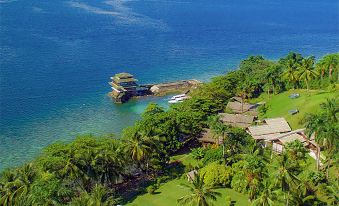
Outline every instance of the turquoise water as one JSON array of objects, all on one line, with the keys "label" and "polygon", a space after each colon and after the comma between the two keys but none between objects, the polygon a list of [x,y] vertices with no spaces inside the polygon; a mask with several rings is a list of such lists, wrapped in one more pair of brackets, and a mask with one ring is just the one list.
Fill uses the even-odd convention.
[{"label": "turquoise water", "polygon": [[105,95],[111,90],[107,82],[114,73],[125,71],[135,74],[141,83],[148,83],[190,78],[206,80],[215,75],[224,73],[236,67],[240,60],[250,55],[259,54],[271,59],[275,59],[291,51],[296,51],[306,55],[314,54],[318,57],[331,52],[337,52],[339,47],[339,1],[335,0],[322,1],[314,0],[278,0],[274,1],[262,0],[204,0],[154,0],[150,1],[126,0],[73,0],[69,1],[31,0],[0,0],[0,159],[0,170],[6,167],[18,165],[36,156],[43,147],[57,140],[70,140],[79,134],[92,133],[98,135],[108,133],[119,134],[122,128],[132,125],[149,102],[154,101],[166,106],[166,98],[145,98],[122,105],[116,105]]}]

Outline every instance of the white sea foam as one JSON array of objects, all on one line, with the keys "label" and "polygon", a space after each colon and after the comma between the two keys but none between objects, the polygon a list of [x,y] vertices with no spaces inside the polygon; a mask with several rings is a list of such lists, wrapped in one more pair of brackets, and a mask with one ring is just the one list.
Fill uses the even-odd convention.
[{"label": "white sea foam", "polygon": [[163,21],[158,19],[154,19],[142,14],[136,12],[126,5],[126,3],[132,0],[108,0],[101,3],[111,6],[111,9],[107,9],[101,8],[97,6],[93,6],[83,2],[75,1],[70,1],[66,3],[71,7],[81,9],[91,13],[102,15],[107,15],[111,16],[115,18],[117,23],[121,25],[136,25],[148,27],[155,28],[165,31],[169,29],[169,28]]}]

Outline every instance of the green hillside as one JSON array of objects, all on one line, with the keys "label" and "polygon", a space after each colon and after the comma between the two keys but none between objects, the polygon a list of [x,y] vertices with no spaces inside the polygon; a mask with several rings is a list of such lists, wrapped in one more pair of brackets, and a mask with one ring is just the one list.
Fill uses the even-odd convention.
[{"label": "green hillside", "polygon": [[[338,91],[334,92],[323,91],[315,90],[289,90],[291,91],[284,92],[280,94],[268,98],[267,94],[263,95],[257,99],[251,101],[265,101],[268,108],[267,113],[263,116],[258,117],[263,118],[284,117],[288,121],[292,129],[301,128],[302,126],[301,120],[302,120],[306,113],[314,113],[318,111],[321,103],[325,102],[327,98],[338,97],[339,93]],[[289,99],[289,94],[296,93],[300,94],[300,97],[295,99]],[[288,111],[293,109],[298,109],[299,113],[292,115],[289,114]]]}]

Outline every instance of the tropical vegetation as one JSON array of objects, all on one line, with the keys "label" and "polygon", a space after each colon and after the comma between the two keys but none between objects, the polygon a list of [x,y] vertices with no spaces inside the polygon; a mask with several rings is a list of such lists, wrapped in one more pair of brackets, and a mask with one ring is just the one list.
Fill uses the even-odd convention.
[{"label": "tropical vegetation", "polygon": [[[268,60],[261,56],[252,56],[242,61],[238,69],[214,78],[209,82],[201,85],[190,93],[191,98],[179,104],[173,105],[167,110],[156,104],[150,104],[135,125],[126,128],[120,136],[107,135],[100,137],[89,135],[79,136],[71,142],[57,142],[45,148],[37,158],[22,166],[2,171],[0,175],[0,205],[113,205],[130,203],[136,196],[144,194],[156,196],[158,190],[162,185],[186,177],[186,173],[193,170],[199,171],[191,183],[187,182],[184,187],[190,189],[183,194],[180,186],[175,193],[184,195],[177,198],[177,202],[184,205],[213,205],[218,200],[220,191],[230,191],[242,193],[248,198],[247,203],[255,205],[339,205],[338,145],[339,147],[338,100],[339,53],[327,55],[317,61],[314,57],[305,57],[296,53],[291,53],[277,61]],[[310,93],[315,90],[331,92],[331,96],[320,105],[318,110],[309,111],[300,124],[305,127],[308,137],[317,142],[318,158],[317,165],[300,142],[291,142],[284,150],[282,154],[273,153],[269,147],[263,147],[264,143],[253,140],[243,129],[224,125],[216,117],[217,113],[226,111],[226,106],[232,96],[238,95],[245,101],[265,95],[270,99],[279,94],[290,90]],[[202,148],[197,140],[204,128],[210,128],[216,138],[222,136],[223,144]],[[181,161],[172,159],[177,154],[191,155],[194,165],[184,165]],[[269,109],[262,108],[260,112],[264,115]],[[228,197],[224,204],[232,204]]]}]

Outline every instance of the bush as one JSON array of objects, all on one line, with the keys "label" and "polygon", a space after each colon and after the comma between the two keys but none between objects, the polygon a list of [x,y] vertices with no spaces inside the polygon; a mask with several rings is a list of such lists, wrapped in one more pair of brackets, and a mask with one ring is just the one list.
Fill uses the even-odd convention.
[{"label": "bush", "polygon": [[215,186],[219,185],[220,186],[226,186],[230,185],[232,177],[232,168],[226,166],[222,163],[223,164],[219,164],[218,162],[214,162],[201,169],[200,174],[204,175],[204,180],[205,184]]},{"label": "bush", "polygon": [[222,147],[217,147],[219,148],[211,148],[207,150],[206,150],[203,160],[203,164],[206,165],[206,164],[220,160],[224,159],[223,158],[222,149]]},{"label": "bush", "polygon": [[265,104],[260,105],[257,109],[257,110],[261,116],[264,116],[268,110],[268,106]]},{"label": "bush", "polygon": [[146,188],[146,189],[149,194],[154,194],[157,188],[155,187],[157,186],[151,185]]},{"label": "bush", "polygon": [[200,147],[201,148],[195,148],[191,150],[192,157],[195,159],[199,160],[203,158],[204,158],[205,154],[205,149]]}]

